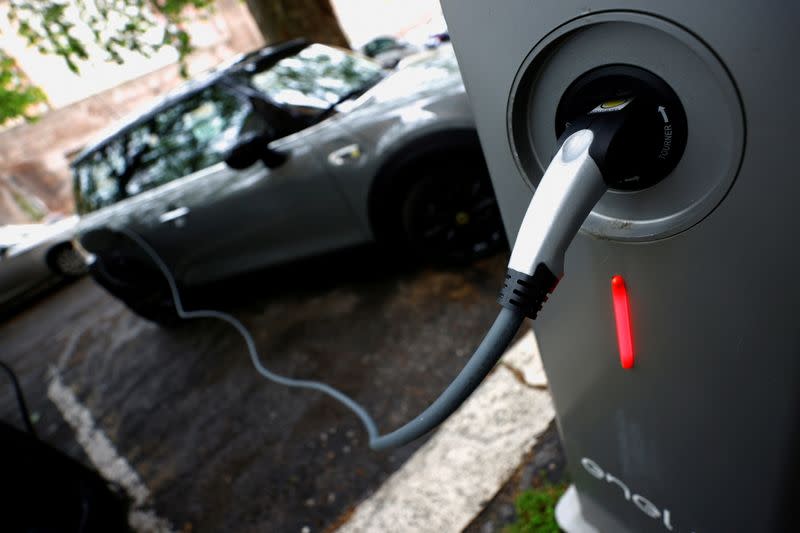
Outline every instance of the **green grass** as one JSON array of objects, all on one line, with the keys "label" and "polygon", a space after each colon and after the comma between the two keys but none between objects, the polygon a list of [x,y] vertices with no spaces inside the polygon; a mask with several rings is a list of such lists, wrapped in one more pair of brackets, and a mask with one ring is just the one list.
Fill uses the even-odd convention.
[{"label": "green grass", "polygon": [[505,528],[504,533],[557,533],[561,531],[556,522],[554,509],[558,500],[567,488],[567,484],[559,484],[557,485],[547,485],[537,488],[526,490],[517,496],[515,503],[517,518],[516,522]]}]

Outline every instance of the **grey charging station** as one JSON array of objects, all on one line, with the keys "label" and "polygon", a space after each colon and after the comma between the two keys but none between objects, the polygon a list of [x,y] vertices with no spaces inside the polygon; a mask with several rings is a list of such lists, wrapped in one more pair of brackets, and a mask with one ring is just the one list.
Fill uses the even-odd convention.
[{"label": "grey charging station", "polygon": [[[441,0],[511,243],[537,184],[556,148],[558,110],[564,97],[581,78],[599,67],[618,66],[640,68],[666,83],[677,96],[685,116],[686,142],[678,165],[663,180],[630,190],[610,190],[603,196],[567,252],[564,278],[534,324],[554,400],[573,484],[557,507],[558,522],[566,532],[782,532],[795,530],[793,514],[800,470],[800,332],[796,310],[800,299],[800,254],[795,248],[800,200],[798,69],[800,4],[793,2],[651,0],[631,1],[556,0]],[[635,359],[631,369],[620,364],[610,281],[622,275],[628,288]],[[664,107],[665,132],[671,133],[674,116]]]}]

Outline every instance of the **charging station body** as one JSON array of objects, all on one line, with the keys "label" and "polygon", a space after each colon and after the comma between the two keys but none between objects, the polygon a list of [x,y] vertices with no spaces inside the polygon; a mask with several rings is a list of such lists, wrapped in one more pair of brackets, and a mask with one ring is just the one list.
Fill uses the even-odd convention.
[{"label": "charging station body", "polygon": [[[793,61],[800,50],[800,6],[786,2],[713,1],[522,1],[442,0],[444,10],[508,234],[512,242],[545,164],[555,151],[558,104],[570,85],[584,73],[605,65],[627,65],[650,71],[671,86],[685,110],[688,138],[683,156],[671,175],[643,190],[608,191],[567,251],[564,279],[534,323],[574,484],[559,506],[559,520],[565,531],[642,532],[790,531],[800,463],[800,337],[794,314],[800,295],[800,254],[794,247],[800,179],[793,140],[800,113],[794,98],[799,77]],[[621,275],[628,289],[634,356],[632,368],[622,368],[610,279]]]}]

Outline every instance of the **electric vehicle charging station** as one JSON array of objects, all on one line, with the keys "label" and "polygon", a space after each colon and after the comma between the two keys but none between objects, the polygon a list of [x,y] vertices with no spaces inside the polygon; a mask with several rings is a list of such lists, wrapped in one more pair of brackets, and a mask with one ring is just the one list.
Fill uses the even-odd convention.
[{"label": "electric vehicle charging station", "polygon": [[[556,507],[559,523],[566,532],[681,532],[790,531],[800,460],[800,365],[795,305],[800,297],[800,254],[793,248],[800,186],[793,138],[800,115],[795,96],[799,78],[794,65],[800,42],[796,25],[800,8],[790,2],[524,1],[441,0],[511,244],[526,237],[517,234],[532,195],[576,114],[611,108],[647,92],[650,116],[662,133],[656,158],[671,164],[609,186],[592,208],[565,256],[565,279],[534,323],[574,484]],[[633,142],[629,157],[638,157],[639,146]]]}]

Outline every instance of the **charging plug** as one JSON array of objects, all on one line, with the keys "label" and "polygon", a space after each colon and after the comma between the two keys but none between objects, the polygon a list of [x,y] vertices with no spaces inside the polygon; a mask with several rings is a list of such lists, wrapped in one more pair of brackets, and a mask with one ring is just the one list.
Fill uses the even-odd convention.
[{"label": "charging plug", "polygon": [[661,131],[650,126],[650,107],[634,97],[600,103],[586,113],[571,120],[560,139],[560,147],[545,172],[523,219],[509,262],[505,283],[498,301],[504,307],[520,312],[531,319],[535,317],[564,274],[564,257],[567,248],[594,207],[609,187],[613,188],[648,170],[648,166],[659,163],[650,151],[641,148],[652,143],[650,137],[661,135]]}]

